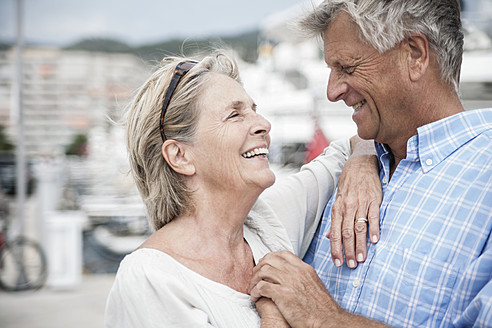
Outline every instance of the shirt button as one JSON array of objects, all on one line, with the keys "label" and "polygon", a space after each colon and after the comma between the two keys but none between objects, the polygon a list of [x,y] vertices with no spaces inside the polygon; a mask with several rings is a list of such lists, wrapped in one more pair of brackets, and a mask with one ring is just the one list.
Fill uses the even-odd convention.
[{"label": "shirt button", "polygon": [[385,184],[389,183],[388,182],[388,180],[386,176],[382,178],[384,179],[381,181]]},{"label": "shirt button", "polygon": [[357,279],[355,279],[352,283],[353,287],[356,288],[360,286],[360,281]]},{"label": "shirt button", "polygon": [[433,160],[429,158],[429,159],[426,160],[425,163],[430,166],[431,165],[433,164]]}]

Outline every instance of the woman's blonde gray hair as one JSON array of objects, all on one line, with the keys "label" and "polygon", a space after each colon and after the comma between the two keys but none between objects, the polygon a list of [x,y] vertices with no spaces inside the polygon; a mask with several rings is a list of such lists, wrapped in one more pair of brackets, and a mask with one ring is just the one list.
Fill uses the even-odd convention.
[{"label": "woman's blonde gray hair", "polygon": [[[159,126],[161,111],[165,93],[168,87],[177,64],[182,61],[197,59],[173,56],[164,58],[159,66],[146,82],[138,89],[136,95],[128,107],[125,117],[127,150],[129,155],[130,168],[137,187],[146,206],[149,223],[153,229],[157,230],[180,215],[193,211],[192,192],[185,184],[182,176],[171,168],[164,159],[161,152],[163,142],[160,135]],[[180,80],[172,97],[166,112],[164,122],[164,131],[166,138],[189,144],[193,143],[198,119],[200,113],[199,100],[200,94],[210,79],[210,73],[224,74],[241,83],[236,60],[225,50],[216,50],[212,54],[205,56]]]},{"label": "woman's blonde gray hair", "polygon": [[300,28],[312,35],[322,35],[336,17],[342,12],[347,13],[358,26],[361,40],[366,42],[382,53],[386,52],[394,47],[405,38],[413,33],[421,33],[427,37],[431,49],[436,53],[442,79],[458,90],[463,50],[463,33],[461,27],[459,0],[325,0],[313,11],[299,21]]}]

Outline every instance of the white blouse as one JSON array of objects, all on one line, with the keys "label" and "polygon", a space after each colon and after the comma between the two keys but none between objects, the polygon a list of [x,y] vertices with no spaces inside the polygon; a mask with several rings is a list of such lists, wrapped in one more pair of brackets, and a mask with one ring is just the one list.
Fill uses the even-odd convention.
[{"label": "white blouse", "polygon": [[[154,249],[139,249],[126,256],[121,263],[107,301],[105,317],[105,327],[228,327],[260,327],[260,319],[255,307],[249,296],[206,278],[186,267],[165,253]],[[268,252],[283,250],[289,250],[302,257],[307,250],[327,201],[331,197],[344,164],[350,153],[349,140],[333,142],[321,156],[301,168],[300,172],[278,181],[261,195],[249,214],[244,225],[244,237],[251,248],[256,264]]]}]

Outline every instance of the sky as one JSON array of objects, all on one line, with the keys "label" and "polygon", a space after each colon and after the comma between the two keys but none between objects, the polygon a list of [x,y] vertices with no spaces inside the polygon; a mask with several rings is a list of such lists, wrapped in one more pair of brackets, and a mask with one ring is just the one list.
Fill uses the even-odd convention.
[{"label": "sky", "polygon": [[[135,0],[22,0],[24,11],[24,38],[26,42],[63,46],[74,43],[83,38],[114,38],[134,46],[168,40],[174,38],[187,38],[222,35],[233,35],[258,28],[259,24],[268,16],[297,4],[309,2],[308,0]],[[0,41],[14,41],[16,34],[16,0],[0,0]]]}]

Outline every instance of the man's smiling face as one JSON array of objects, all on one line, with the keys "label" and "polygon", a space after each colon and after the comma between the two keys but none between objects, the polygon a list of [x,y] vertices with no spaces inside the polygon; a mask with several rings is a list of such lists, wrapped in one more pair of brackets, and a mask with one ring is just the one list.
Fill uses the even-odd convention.
[{"label": "man's smiling face", "polygon": [[357,124],[359,137],[366,139],[374,139],[379,142],[386,143],[397,135],[406,122],[409,115],[404,115],[405,107],[405,93],[403,89],[405,84],[405,71],[398,46],[382,54],[378,52],[375,48],[360,40],[357,26],[346,13],[341,13],[324,33],[324,53],[325,61],[331,69],[327,90],[328,99],[333,102],[341,100],[354,109],[353,120]]}]

